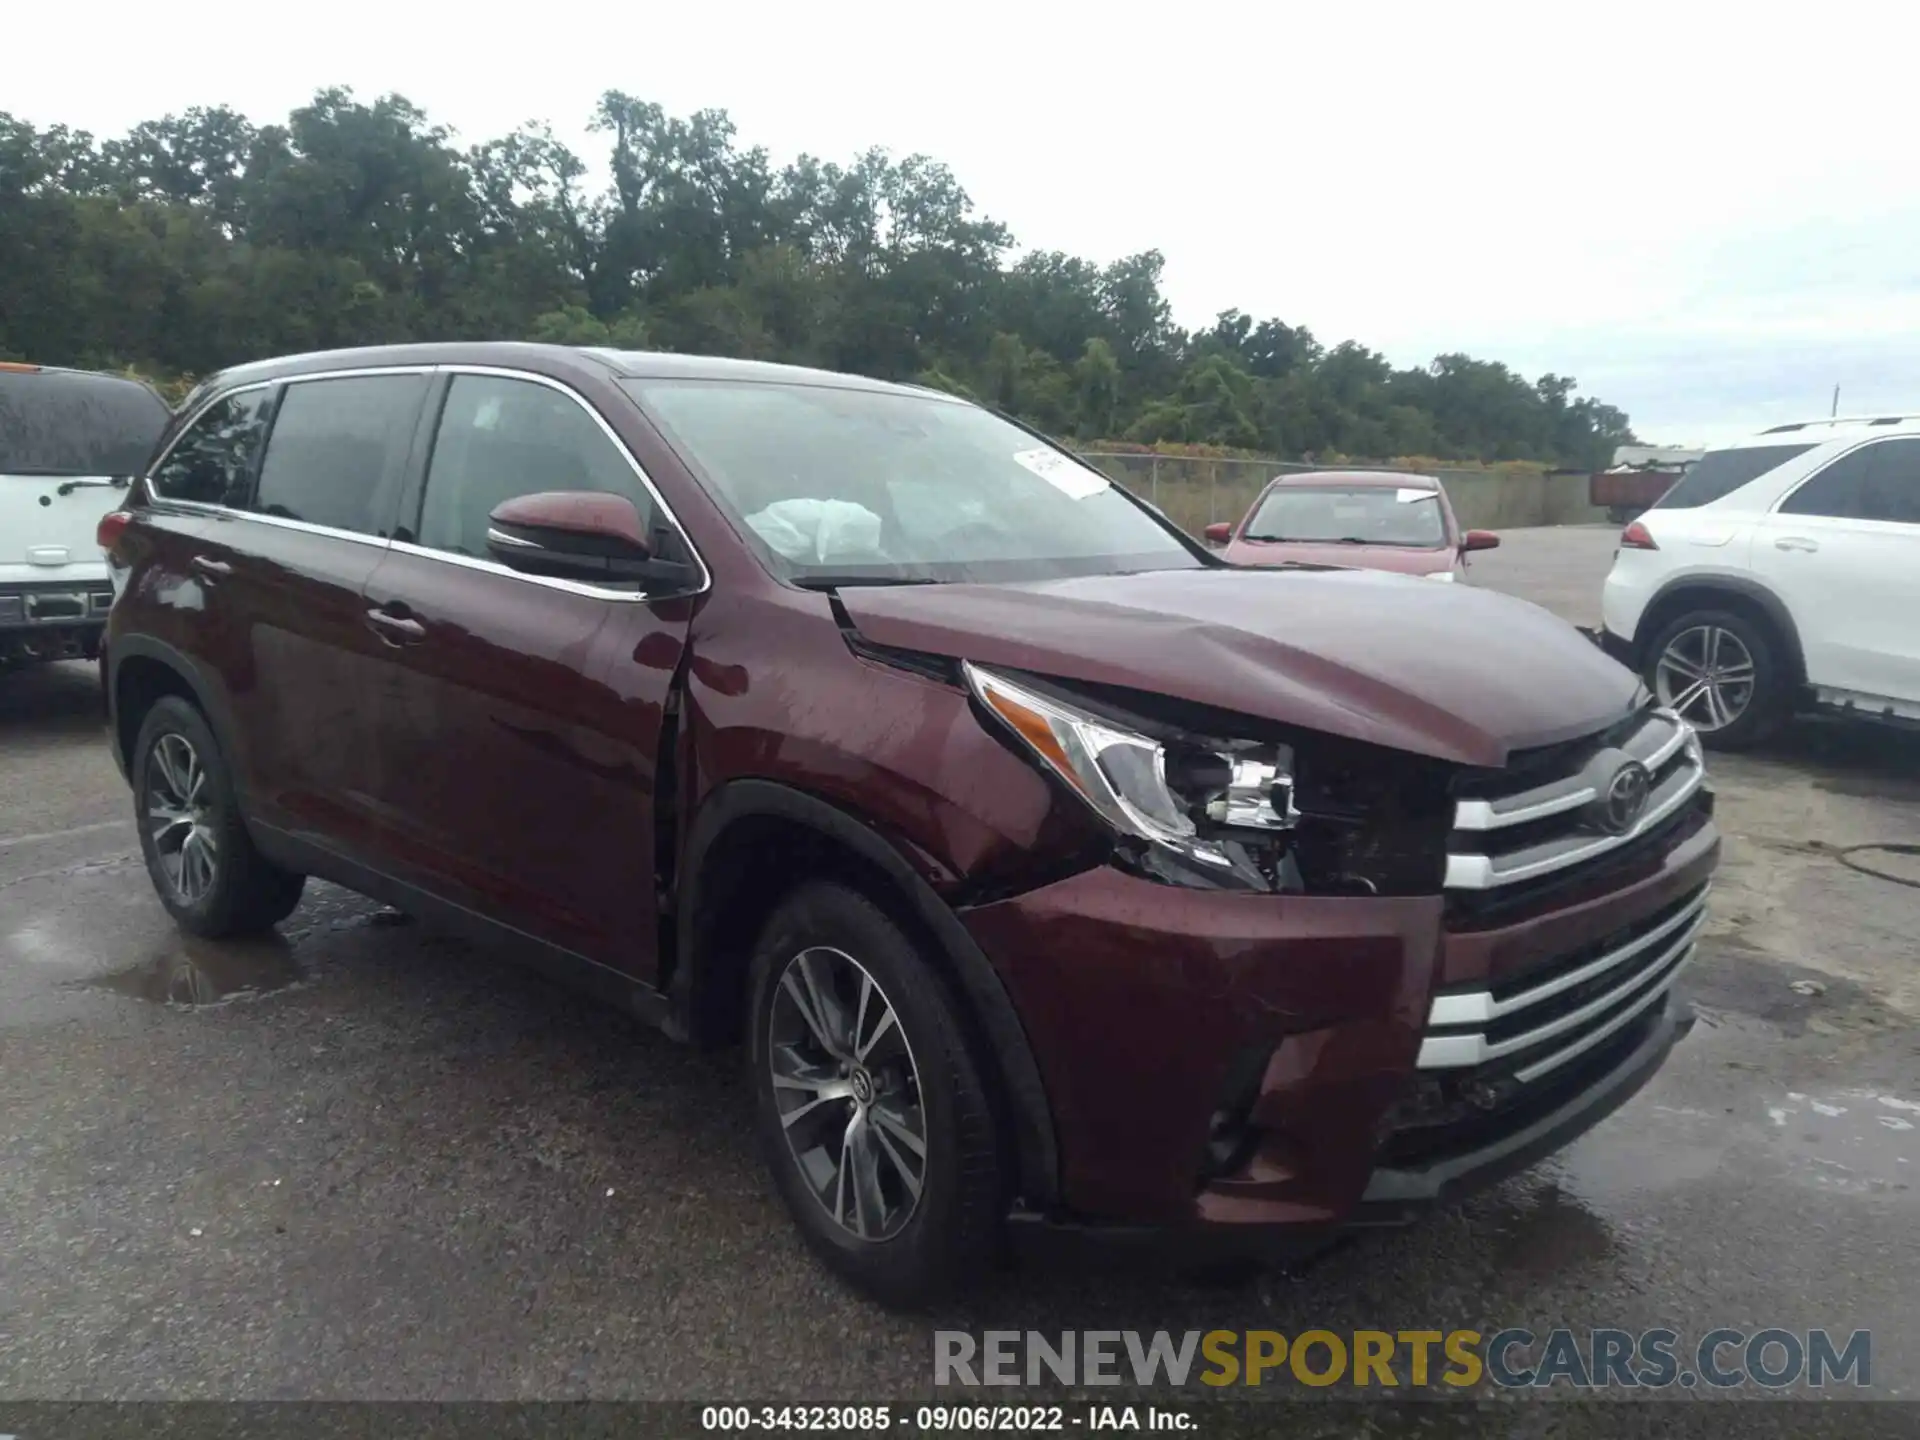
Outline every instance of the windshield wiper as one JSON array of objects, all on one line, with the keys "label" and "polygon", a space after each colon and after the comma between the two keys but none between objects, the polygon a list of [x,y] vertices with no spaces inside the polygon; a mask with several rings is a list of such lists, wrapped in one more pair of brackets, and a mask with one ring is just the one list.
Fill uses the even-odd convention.
[{"label": "windshield wiper", "polygon": [[944,582],[928,577],[912,577],[825,573],[806,575],[792,579],[791,583],[800,588],[811,590],[826,590],[850,587],[867,587],[940,584]]}]

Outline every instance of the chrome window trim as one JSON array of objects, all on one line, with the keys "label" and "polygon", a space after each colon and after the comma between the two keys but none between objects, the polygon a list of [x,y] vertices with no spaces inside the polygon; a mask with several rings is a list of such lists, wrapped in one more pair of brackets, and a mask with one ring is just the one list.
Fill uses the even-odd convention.
[{"label": "chrome window trim", "polygon": [[525,583],[542,586],[609,601],[655,603],[668,599],[690,598],[705,591],[677,589],[660,595],[636,591],[620,591],[562,578],[527,574],[497,562],[395,540],[387,545],[391,551],[442,561],[460,567],[506,576]]},{"label": "chrome window trim", "polygon": [[1498,1001],[1489,990],[1437,996],[1431,1004],[1428,1027],[1453,1027],[1488,1023],[1537,1004],[1621,965],[1659,943],[1702,913],[1711,885],[1703,887],[1684,908],[1649,931],[1595,959],[1529,989]]},{"label": "chrome window trim", "polygon": [[168,503],[186,505],[212,512],[217,519],[249,521],[279,528],[349,541],[383,550],[388,549],[391,543],[386,537],[279,516],[274,516],[217,505],[208,505],[197,502],[175,501]]},{"label": "chrome window trim", "polygon": [[[245,520],[405,552],[504,575],[529,583],[609,600],[649,602],[666,598],[694,598],[710,590],[713,574],[683,524],[639,461],[598,410],[572,386],[544,375],[509,367],[472,364],[426,364],[358,367],[257,380],[233,386],[208,397],[195,411],[143,476],[148,497],[159,504],[223,518]],[[169,495],[155,485],[153,477],[209,409],[231,397],[256,390],[320,380],[416,374],[477,375],[532,382],[560,392],[583,409],[617,449],[658,509],[679,534],[698,570],[699,584],[661,596],[603,587],[556,577],[530,575],[493,561],[359,532],[264,514],[219,503],[198,501]]]}]

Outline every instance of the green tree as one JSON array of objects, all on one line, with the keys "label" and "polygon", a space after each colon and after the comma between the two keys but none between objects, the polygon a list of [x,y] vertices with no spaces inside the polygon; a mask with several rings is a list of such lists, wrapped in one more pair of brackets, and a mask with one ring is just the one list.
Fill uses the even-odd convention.
[{"label": "green tree", "polygon": [[1105,339],[1096,336],[1087,340],[1074,369],[1079,433],[1091,438],[1109,436],[1115,432],[1121,399],[1121,371],[1111,347]]},{"label": "green tree", "polygon": [[983,374],[984,392],[990,403],[1009,414],[1020,410],[1027,386],[1027,352],[1019,337],[1008,332],[1001,332],[993,336]]},{"label": "green tree", "polygon": [[1553,373],[1530,380],[1501,364],[1454,353],[1402,370],[1356,341],[1325,347],[1307,329],[1229,309],[1192,334],[1175,325],[1162,287],[1164,258],[1152,249],[1103,264],[1048,250],[1013,257],[1013,238],[937,159],[869,149],[841,163],[807,155],[778,167],[717,109],[680,116],[622,90],[602,94],[590,120],[611,183],[595,186],[596,164],[534,124],[465,148],[405,97],[328,88],[272,124],[214,105],[143,122],[115,138],[0,115],[0,355],[61,364],[132,366],[169,381],[272,353],[389,341],[518,336],[562,344],[674,348],[821,365],[972,394],[1055,433],[1261,448],[1275,454],[1428,455],[1598,465],[1632,433],[1625,415]]}]

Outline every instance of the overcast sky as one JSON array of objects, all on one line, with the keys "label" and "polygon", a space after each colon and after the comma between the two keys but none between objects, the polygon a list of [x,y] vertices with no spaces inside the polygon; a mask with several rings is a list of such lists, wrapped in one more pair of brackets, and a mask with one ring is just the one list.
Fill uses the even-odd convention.
[{"label": "overcast sky", "polygon": [[1920,407],[1920,165],[1915,162],[1920,6],[1566,3],[1074,5],[978,0],[955,6],[859,0],[670,7],[611,0],[546,5],[361,3],[184,9],[96,0],[82,7],[10,5],[3,107],[37,124],[66,123],[104,135],[191,105],[232,104],[258,122],[278,119],[327,83],[405,95],[473,142],[539,118],[594,155],[584,123],[599,92],[617,87],[681,113],[708,106],[731,111],[743,143],[843,160],[871,144],[948,161],[983,211],[1008,225],[1023,247],[1062,249],[1099,261],[1158,247],[1176,320],[1193,327],[1227,306],[1308,326],[1326,343],[1352,337],[1408,365],[1451,349],[1577,377],[1583,390],[1626,408],[1643,439],[1698,444],[1825,412],[1837,382],[1843,413]]}]

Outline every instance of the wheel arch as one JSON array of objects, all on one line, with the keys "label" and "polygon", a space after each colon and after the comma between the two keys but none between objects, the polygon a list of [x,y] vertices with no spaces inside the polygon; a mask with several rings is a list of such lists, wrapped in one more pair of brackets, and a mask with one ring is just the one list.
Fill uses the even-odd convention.
[{"label": "wheel arch", "polygon": [[1644,672],[1654,640],[1674,618],[1691,610],[1717,608],[1745,614],[1760,624],[1780,643],[1779,659],[1786,671],[1789,683],[1796,691],[1807,683],[1804,654],[1797,628],[1785,603],[1765,584],[1744,576],[1680,576],[1664,584],[1648,602],[1636,627],[1633,655],[1635,669]]},{"label": "wheel arch", "polygon": [[863,819],[816,795],[779,782],[741,778],[722,785],[703,800],[690,826],[682,871],[684,882],[675,918],[677,962],[667,983],[673,1011],[689,1037],[705,1047],[730,1043],[741,1035],[746,1009],[746,980],[752,945],[778,901],[803,879],[837,878],[863,890],[927,949],[960,1000],[962,1022],[976,1042],[1011,1142],[1019,1177],[1018,1193],[1031,1204],[1049,1205],[1059,1196],[1056,1136],[1042,1078],[1016,1011],[997,972],[954,913],[893,844]]},{"label": "wheel arch", "polygon": [[188,700],[203,714],[232,770],[233,753],[231,717],[192,660],[174,647],[149,635],[116,636],[107,650],[106,692],[108,700],[109,734],[115,759],[124,774],[131,774],[133,745],[146,712],[163,696],[171,694]]}]

